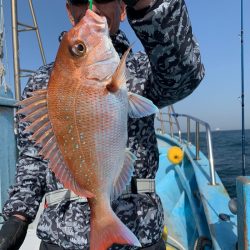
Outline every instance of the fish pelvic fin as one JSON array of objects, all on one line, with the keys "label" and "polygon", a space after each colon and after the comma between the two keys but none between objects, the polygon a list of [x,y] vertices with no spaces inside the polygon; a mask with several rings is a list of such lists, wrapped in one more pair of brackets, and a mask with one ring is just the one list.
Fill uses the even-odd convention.
[{"label": "fish pelvic fin", "polygon": [[27,122],[31,123],[24,130],[32,132],[30,139],[34,140],[36,145],[40,145],[40,150],[38,154],[42,156],[44,160],[49,160],[48,165],[60,182],[67,188],[71,190],[78,195],[84,197],[91,198],[95,195],[88,191],[83,189],[77,184],[68,168],[65,163],[62,155],[57,143],[55,135],[52,128],[48,113],[47,96],[47,90],[38,90],[28,93],[32,96],[17,103],[21,107],[17,113],[18,114],[26,115],[20,122]]},{"label": "fish pelvic fin", "polygon": [[105,216],[101,215],[101,219],[99,218],[94,219],[96,220],[91,220],[90,244],[90,250],[106,250],[114,244],[119,244],[130,245],[138,247],[142,247],[139,241],[132,231],[126,227],[111,209],[110,210]]},{"label": "fish pelvic fin", "polygon": [[118,91],[121,88],[122,84],[126,82],[126,73],[127,75],[126,66],[126,60],[129,53],[131,49],[131,46],[130,46],[123,55],[117,68],[115,72],[112,77],[112,79],[110,83],[106,85],[107,90],[112,93],[114,93]]},{"label": "fish pelvic fin", "polygon": [[125,154],[125,158],[123,166],[120,173],[119,171],[118,174],[114,181],[113,189],[113,193],[111,195],[111,200],[117,199],[122,193],[126,188],[126,187],[131,181],[134,169],[134,163],[137,158],[136,157],[133,153],[128,150],[130,149],[126,149]]},{"label": "fish pelvic fin", "polygon": [[130,92],[128,92],[128,96],[129,104],[128,113],[129,117],[134,118],[140,118],[151,115],[155,113],[159,112],[158,108],[154,105],[152,101],[144,97],[134,93]]}]

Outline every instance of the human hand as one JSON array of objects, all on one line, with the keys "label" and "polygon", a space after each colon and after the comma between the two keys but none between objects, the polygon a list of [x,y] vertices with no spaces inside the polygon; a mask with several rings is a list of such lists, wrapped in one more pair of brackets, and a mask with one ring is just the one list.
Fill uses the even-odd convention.
[{"label": "human hand", "polygon": [[18,250],[21,246],[25,238],[27,231],[28,227],[28,223],[20,218],[21,217],[11,216],[8,220],[4,222],[2,227],[0,231],[0,250]]}]

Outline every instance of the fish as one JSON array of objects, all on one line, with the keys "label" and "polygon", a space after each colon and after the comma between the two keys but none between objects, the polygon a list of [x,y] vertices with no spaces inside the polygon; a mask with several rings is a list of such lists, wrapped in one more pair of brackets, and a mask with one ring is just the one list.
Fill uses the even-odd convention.
[{"label": "fish", "polygon": [[131,48],[128,49],[120,59],[110,39],[108,26],[106,18],[97,14],[91,10],[87,10],[85,15],[78,24],[71,28],[63,37],[60,43],[48,84],[47,89],[36,90],[30,93],[30,97],[19,102],[20,108],[17,114],[23,114],[22,122],[29,122],[26,131],[31,133],[31,138],[40,148],[39,154],[47,161],[49,167],[65,188],[72,190],[75,194],[87,198],[90,208],[90,250],[105,250],[114,243],[141,247],[140,242],[134,234],[117,216],[111,208],[111,201],[121,195],[131,180],[133,174],[136,157],[126,146],[128,138],[127,124],[128,116],[136,119],[157,113],[159,109],[149,100],[127,90],[126,83],[127,76],[126,59]]}]

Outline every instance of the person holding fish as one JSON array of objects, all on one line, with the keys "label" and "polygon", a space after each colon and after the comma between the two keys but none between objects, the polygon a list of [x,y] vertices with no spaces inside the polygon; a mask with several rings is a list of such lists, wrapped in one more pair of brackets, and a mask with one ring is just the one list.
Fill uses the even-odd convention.
[{"label": "person holding fish", "polygon": [[[0,249],[19,249],[26,235],[28,224],[34,220],[43,197],[45,197],[45,207],[38,224],[37,235],[42,240],[40,249],[55,249],[125,250],[130,249],[161,250],[166,249],[162,236],[163,228],[163,210],[160,199],[155,192],[155,175],[158,168],[159,156],[154,126],[154,117],[158,109],[174,103],[191,94],[204,77],[204,68],[202,64],[198,45],[194,37],[184,0],[66,0],[66,6],[72,27],[62,38],[55,62],[40,68],[29,80],[23,92],[23,100],[19,103],[22,108],[18,111],[19,125],[19,156],[17,167],[16,183],[10,188],[10,196],[3,208],[3,213],[6,220],[0,232]],[[125,35],[119,28],[120,22],[125,20],[127,14],[130,24],[146,51],[134,53]]]}]

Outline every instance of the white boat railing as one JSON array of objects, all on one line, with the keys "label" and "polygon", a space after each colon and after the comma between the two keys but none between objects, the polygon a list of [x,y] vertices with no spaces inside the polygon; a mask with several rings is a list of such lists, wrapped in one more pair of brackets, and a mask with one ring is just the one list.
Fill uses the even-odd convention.
[{"label": "white boat railing", "polygon": [[[160,112],[159,114],[156,118],[161,124],[161,128],[156,130],[161,132],[162,134],[166,133],[166,130],[164,124],[165,123],[169,124],[170,134],[173,138],[174,134],[174,125],[176,129],[178,135],[178,139],[182,144],[182,132],[179,124],[178,117],[182,117],[186,118],[187,124],[187,130],[186,128],[187,137],[186,141],[187,147],[191,142],[190,136],[191,130],[191,121],[195,122],[195,145],[196,151],[195,160],[200,160],[200,126],[204,127],[206,133],[206,137],[207,151],[209,163],[210,171],[210,184],[214,186],[216,183],[215,175],[214,160],[213,153],[212,138],[210,125],[208,123],[201,120],[192,116],[185,114],[181,114],[175,113],[173,106],[169,106],[168,108],[168,112]],[[163,119],[163,115],[164,116],[168,117],[165,119]]]},{"label": "white boat railing", "polygon": [[[157,128],[157,132],[158,131],[162,134],[168,133],[167,132],[167,126],[164,125],[169,124],[169,134],[173,137],[175,133],[175,128],[177,129],[178,137],[178,138],[181,144],[182,140],[182,134],[178,119],[174,116],[171,114],[175,113],[174,109],[172,105],[168,106],[168,112],[164,112],[160,111],[158,115],[156,117],[157,120],[160,121],[160,128]],[[166,118],[163,117],[166,116]]]}]

